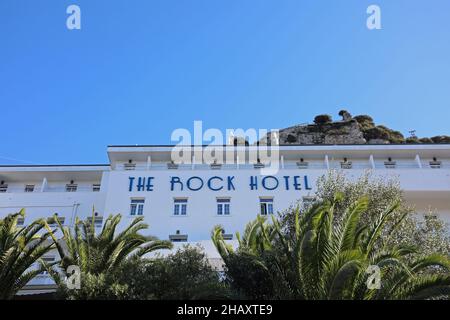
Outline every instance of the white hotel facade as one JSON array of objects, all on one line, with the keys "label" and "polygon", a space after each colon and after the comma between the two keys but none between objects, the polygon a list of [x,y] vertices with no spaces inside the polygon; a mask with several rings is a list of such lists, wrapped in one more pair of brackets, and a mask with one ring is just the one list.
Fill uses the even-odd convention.
[{"label": "white hotel facade", "polygon": [[[170,239],[176,243],[200,242],[213,260],[217,256],[210,241],[210,233],[215,225],[222,225],[226,236],[232,239],[236,231],[242,231],[247,222],[255,218],[257,214],[271,214],[285,209],[299,200],[307,200],[314,196],[316,179],[331,169],[339,169],[355,179],[369,169],[377,176],[398,178],[407,201],[416,207],[417,213],[424,213],[432,209],[446,221],[450,223],[450,144],[407,144],[397,145],[279,145],[279,172],[270,176],[261,175],[261,163],[248,163],[220,164],[220,160],[215,164],[206,164],[198,161],[188,164],[175,164],[171,162],[171,152],[174,146],[108,146],[109,163],[102,165],[76,165],[0,166],[0,218],[25,208],[27,217],[21,223],[25,225],[38,218],[53,216],[56,212],[64,225],[72,226],[76,217],[85,218],[91,216],[94,207],[98,228],[109,214],[122,213],[122,223],[126,224],[137,216],[142,216],[149,225],[148,233],[163,239]],[[32,281],[29,288],[36,292],[48,290],[51,280],[44,275]],[[253,146],[242,147],[226,146],[227,151],[236,152],[239,148],[247,152],[258,148]]]}]

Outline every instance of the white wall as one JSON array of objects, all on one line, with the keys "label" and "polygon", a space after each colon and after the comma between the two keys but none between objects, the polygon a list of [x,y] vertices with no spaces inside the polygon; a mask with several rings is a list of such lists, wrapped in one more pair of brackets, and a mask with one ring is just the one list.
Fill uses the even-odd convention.
[{"label": "white wall", "polygon": [[[265,190],[260,186],[258,190],[250,190],[249,184],[250,176],[258,175],[259,171],[254,169],[248,170],[220,170],[216,171],[208,170],[170,170],[148,171],[110,171],[105,209],[106,214],[123,213],[125,224],[135,217],[129,216],[130,198],[145,198],[144,220],[150,225],[150,234],[166,239],[177,230],[189,236],[189,241],[205,240],[210,238],[210,233],[214,226],[218,224],[222,225],[227,233],[234,233],[243,230],[247,222],[255,218],[259,211],[259,197],[263,196],[274,197],[274,211],[285,209],[304,196],[313,195],[314,190],[294,190],[292,183],[289,190],[285,190],[283,176],[308,176],[310,186],[314,189],[316,179],[327,172],[323,170],[281,170],[277,176],[280,182],[279,188],[273,191]],[[442,197],[450,196],[450,170],[412,169],[402,170],[376,170],[375,173],[387,177],[399,177],[402,187],[406,192],[413,191],[417,194],[423,194],[420,199],[421,208],[427,203],[427,194],[433,194],[433,190],[439,190]],[[200,191],[188,191],[185,186],[183,191],[170,191],[170,178],[175,175],[185,182],[192,176],[199,176],[205,181],[214,176],[221,176],[225,181],[227,176],[235,176],[234,180],[235,190],[212,191],[205,187]],[[135,181],[140,177],[154,177],[153,181],[154,191],[137,191],[135,187],[132,192],[128,192],[130,176],[135,177]],[[188,197],[188,216],[173,216],[173,201],[174,197]],[[216,197],[231,197],[231,216],[217,216],[216,211]],[[344,172],[355,178],[363,174],[363,170],[352,169]],[[447,220],[450,204],[446,203],[444,207],[438,208]],[[428,205],[432,205],[436,198],[431,197]],[[413,204],[415,198],[410,196],[408,200]]]}]

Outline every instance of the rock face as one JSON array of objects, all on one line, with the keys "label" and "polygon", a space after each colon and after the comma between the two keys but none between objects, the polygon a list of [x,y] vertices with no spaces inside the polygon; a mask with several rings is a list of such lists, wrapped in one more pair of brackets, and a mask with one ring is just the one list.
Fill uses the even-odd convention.
[{"label": "rock face", "polygon": [[[345,110],[341,110],[338,114],[342,117],[342,121],[332,121],[331,115],[317,115],[314,120],[314,124],[302,124],[279,130],[279,144],[298,144],[302,145],[321,144],[327,144],[331,145],[338,144],[388,144],[392,143],[397,144],[409,144],[413,143],[417,144],[424,143],[450,143],[450,136],[438,136],[430,138],[419,138],[415,136],[405,138],[401,132],[394,130],[382,125],[376,125],[371,117],[367,115],[360,115],[352,117],[350,113]],[[268,142],[270,144],[269,137],[273,135],[269,133]]]},{"label": "rock face", "polygon": [[280,144],[363,144],[367,143],[361,130],[359,125],[356,120],[350,120],[346,121],[341,121],[328,123],[317,125],[317,124],[293,126],[279,131],[279,138]]}]

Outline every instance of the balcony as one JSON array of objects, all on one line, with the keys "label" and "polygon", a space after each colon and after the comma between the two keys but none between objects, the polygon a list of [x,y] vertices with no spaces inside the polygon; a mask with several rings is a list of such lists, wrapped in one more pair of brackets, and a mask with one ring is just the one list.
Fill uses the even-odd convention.
[{"label": "balcony", "polygon": [[25,186],[21,187],[15,186],[11,186],[6,189],[1,194],[18,193],[33,194],[45,192],[62,192],[66,193],[93,192],[99,192],[99,189],[97,187],[89,186],[77,186],[76,190],[72,189],[70,189],[75,191],[67,191],[66,186],[48,186],[42,190],[41,186],[36,186],[33,191],[26,191],[26,190]]}]

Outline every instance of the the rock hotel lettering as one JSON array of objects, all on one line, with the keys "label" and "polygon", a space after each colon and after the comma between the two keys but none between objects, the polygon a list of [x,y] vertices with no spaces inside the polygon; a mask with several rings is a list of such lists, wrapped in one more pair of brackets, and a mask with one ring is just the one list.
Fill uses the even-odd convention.
[{"label": "the rock hotel lettering", "polygon": [[[185,180],[177,176],[172,176],[170,179],[170,191],[182,191],[186,190],[193,191],[199,191],[206,188],[212,191],[220,191],[224,190],[231,191],[235,191],[235,176],[228,176],[224,177],[218,176],[213,176],[209,178],[203,178],[196,176],[192,176]],[[249,179],[248,186],[250,190],[267,190],[271,191],[276,190],[311,190],[311,189],[307,175],[301,176],[290,176],[286,175],[281,177],[271,176],[250,176]],[[146,176],[134,177],[130,176],[129,179],[128,192],[141,191],[145,191],[149,192],[154,191],[156,180],[154,176]]]}]

